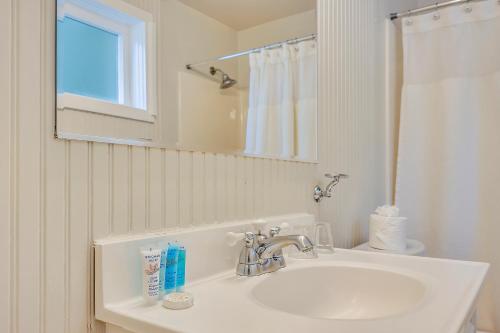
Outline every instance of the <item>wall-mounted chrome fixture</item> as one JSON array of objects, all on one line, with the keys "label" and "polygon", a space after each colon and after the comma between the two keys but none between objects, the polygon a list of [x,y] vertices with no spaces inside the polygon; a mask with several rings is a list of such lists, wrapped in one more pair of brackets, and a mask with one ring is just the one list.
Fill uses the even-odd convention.
[{"label": "wall-mounted chrome fixture", "polygon": [[[208,69],[211,76],[206,76],[214,79],[212,80],[219,81],[219,80],[215,78],[215,76],[218,72],[222,74],[221,75],[220,89],[227,89],[233,86],[238,83],[238,81],[234,79],[231,78],[228,74],[221,70],[212,66]],[[207,75],[202,71],[198,70],[193,67],[195,65],[186,65],[186,69],[190,70],[195,71],[204,75]]]},{"label": "wall-mounted chrome fixture", "polygon": [[222,75],[222,80],[220,85],[220,89],[227,89],[233,86],[237,83],[237,81],[233,79],[227,74],[221,70],[217,68],[213,67],[210,67],[210,73],[213,77],[218,72],[220,72]]},{"label": "wall-mounted chrome fixture", "polygon": [[341,179],[346,178],[348,178],[348,175],[344,174],[343,174],[332,175],[328,173],[324,176],[333,180],[326,186],[325,190],[323,191],[320,185],[317,185],[314,189],[314,200],[319,203],[322,199],[324,197],[330,198],[332,195],[331,193],[334,187],[339,183]]}]

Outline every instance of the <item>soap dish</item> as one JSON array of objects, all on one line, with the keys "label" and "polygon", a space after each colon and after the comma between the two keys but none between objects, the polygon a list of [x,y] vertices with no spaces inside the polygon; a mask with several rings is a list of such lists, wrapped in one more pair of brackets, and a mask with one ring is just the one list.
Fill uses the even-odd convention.
[{"label": "soap dish", "polygon": [[177,293],[172,293],[165,296],[163,300],[163,306],[168,309],[176,310],[180,310],[189,308],[193,306],[194,302],[194,298],[192,294],[185,292],[175,292]]}]

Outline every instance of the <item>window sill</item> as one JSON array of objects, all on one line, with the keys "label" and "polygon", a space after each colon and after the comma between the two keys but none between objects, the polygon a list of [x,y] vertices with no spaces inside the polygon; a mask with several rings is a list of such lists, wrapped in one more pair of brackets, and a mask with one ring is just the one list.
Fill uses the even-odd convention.
[{"label": "window sill", "polygon": [[97,142],[111,144],[129,145],[147,147],[153,146],[150,139],[142,139],[144,140],[136,139],[127,139],[108,137],[91,135],[79,134],[72,133],[58,132],[56,134],[56,138],[59,139],[69,140]]},{"label": "window sill", "polygon": [[67,93],[59,94],[58,93],[57,104],[58,109],[62,111],[69,110],[75,110],[100,114],[116,117],[135,120],[143,122],[154,123],[156,118],[145,110],[140,109],[120,104],[117,104],[83,96]]}]

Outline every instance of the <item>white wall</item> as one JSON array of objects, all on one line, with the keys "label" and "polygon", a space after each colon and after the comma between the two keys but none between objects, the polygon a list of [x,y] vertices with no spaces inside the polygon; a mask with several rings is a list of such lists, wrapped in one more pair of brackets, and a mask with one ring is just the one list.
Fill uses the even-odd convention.
[{"label": "white wall", "polygon": [[239,90],[234,87],[227,89],[220,89],[220,81],[214,82],[195,73],[180,72],[179,77],[179,136],[182,149],[197,151],[228,153],[236,154],[242,152],[244,148],[241,143],[242,132],[241,107]]},{"label": "white wall", "polygon": [[[161,0],[160,5],[161,14],[160,19],[160,58],[161,76],[160,99],[162,131],[157,135],[162,137],[161,142],[169,147],[175,147],[176,142],[184,149],[192,150],[196,148],[193,144],[188,130],[191,126],[192,115],[187,115],[183,118],[183,113],[186,109],[181,106],[179,98],[180,87],[179,72],[187,72],[194,73],[194,71],[187,71],[185,65],[231,53],[237,49],[237,32],[230,27],[176,0]],[[237,62],[232,62],[212,64],[235,76],[237,72]],[[201,71],[200,78],[209,76],[209,65],[197,66],[196,70]],[[211,144],[204,151],[210,151]],[[198,92],[192,89],[193,95]],[[211,114],[215,110],[208,110]]]},{"label": "white wall", "polygon": [[418,0],[418,2],[416,8],[432,5],[433,5],[437,2],[436,1],[430,0]]},{"label": "white wall", "polygon": [[380,9],[381,9],[379,18],[386,18],[389,13],[398,12],[403,12],[408,10],[417,8],[421,7],[422,3],[425,2],[431,3],[435,3],[437,1],[429,0],[384,0],[381,4]]},{"label": "white wall", "polygon": [[316,10],[311,10],[272,21],[262,24],[243,30],[238,31],[238,50],[245,50],[258,47],[277,42],[314,33],[317,31],[317,19]]},{"label": "white wall", "polygon": [[[397,12],[419,7],[418,0],[384,0],[380,1],[358,0],[320,0],[319,16],[320,54],[319,59],[320,119],[319,123],[320,161],[318,176],[324,185],[328,181],[322,176],[326,172],[343,172],[349,174],[350,178],[339,185],[335,190],[333,198],[325,200],[320,204],[320,218],[333,224],[336,245],[349,248],[368,239],[368,215],[379,205],[391,203],[395,144],[397,128],[393,110],[386,115],[385,102],[385,64],[386,58],[385,29],[388,15],[392,12]],[[396,99],[391,106],[396,107],[398,102]],[[398,74],[392,80],[398,80]]]},{"label": "white wall", "polygon": [[[92,309],[91,298],[91,240],[114,234],[138,233],[143,231],[226,221],[237,219],[303,211],[317,212],[310,196],[315,176],[316,165],[210,154],[169,151],[164,149],[142,148],[82,142],[66,142],[53,139],[54,88],[53,37],[54,0],[17,0],[0,2],[0,39],[3,44],[0,50],[0,153],[2,157],[0,161],[0,246],[4,257],[0,277],[0,332],[19,333],[35,332],[70,333],[88,332]],[[160,10],[158,0],[134,0],[135,5],[156,12]]]},{"label": "white wall", "polygon": [[385,201],[385,168],[383,90],[383,23],[381,2],[368,0],[320,0],[319,14],[319,95],[320,119],[319,124],[320,160],[319,175],[324,185],[328,182],[322,175],[327,172],[341,172],[349,174],[350,178],[342,182],[335,188],[333,198],[324,200],[320,205],[320,218],[334,224],[334,239],[337,246],[349,248],[367,238],[368,217],[370,212]]}]

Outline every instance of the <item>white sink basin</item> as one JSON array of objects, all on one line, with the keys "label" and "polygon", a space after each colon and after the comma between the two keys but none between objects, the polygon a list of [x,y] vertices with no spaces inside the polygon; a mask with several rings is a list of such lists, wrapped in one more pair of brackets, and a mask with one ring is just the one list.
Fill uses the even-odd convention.
[{"label": "white sink basin", "polygon": [[[95,247],[95,310],[97,319],[136,333],[250,333],[273,332],[300,333],[308,332],[321,333],[460,333],[473,317],[479,292],[488,268],[487,264],[428,258],[391,255],[360,251],[338,249],[332,254],[320,254],[317,259],[307,260],[287,258],[287,267],[273,273],[252,277],[240,277],[235,274],[235,265],[241,247],[228,247],[224,241],[228,232],[238,233],[254,229],[247,221],[239,224],[224,224],[164,233],[128,236],[97,241]],[[167,310],[159,302],[152,306],[144,304],[142,297],[142,267],[138,254],[141,247],[177,239],[189,249],[187,261],[188,277],[186,288],[195,297],[194,306],[185,310]],[[290,216],[271,225],[278,225],[283,221],[292,221]]]},{"label": "white sink basin", "polygon": [[270,276],[255,286],[252,290],[252,296],[263,305],[281,311],[297,315],[315,318],[355,320],[371,319],[394,316],[405,313],[416,307],[424,298],[427,288],[422,282],[409,276],[389,271],[356,267],[342,266],[325,266],[282,270]]}]

